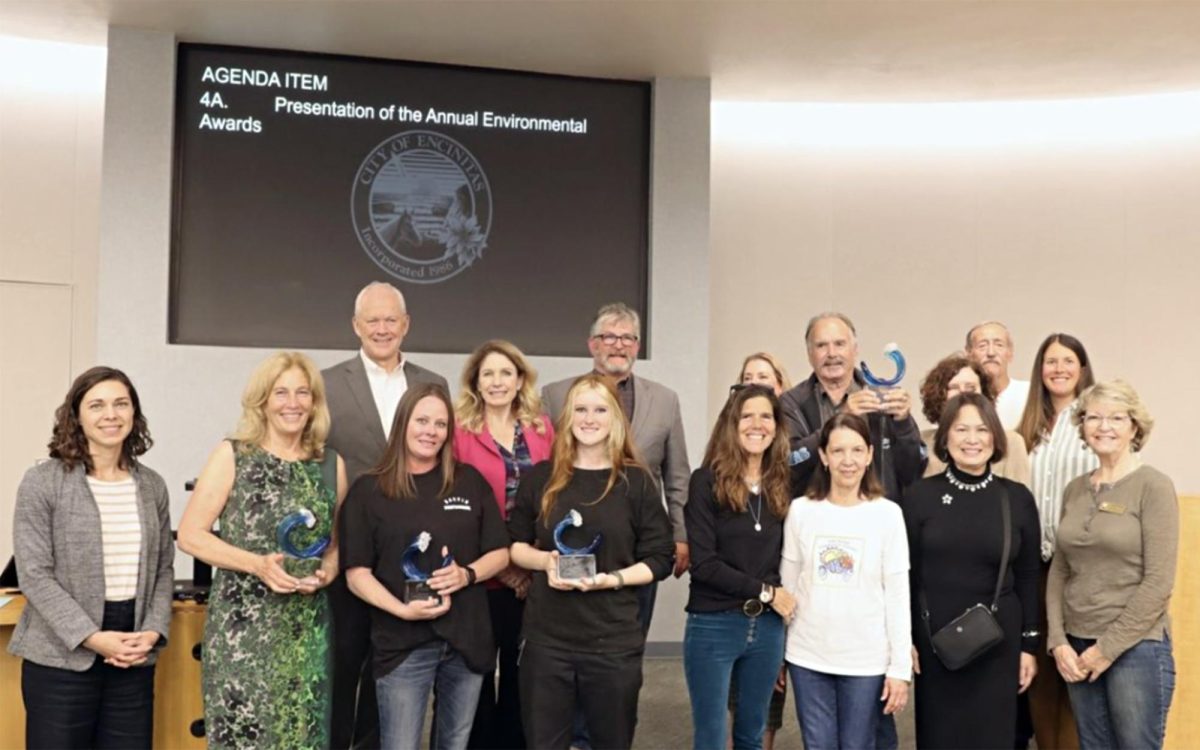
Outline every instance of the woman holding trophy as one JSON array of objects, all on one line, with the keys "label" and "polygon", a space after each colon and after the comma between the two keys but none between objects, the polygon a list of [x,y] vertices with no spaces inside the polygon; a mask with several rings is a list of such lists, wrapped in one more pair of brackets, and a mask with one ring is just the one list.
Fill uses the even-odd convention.
[{"label": "woman holding trophy", "polygon": [[[345,493],[345,469],[341,458],[323,446],[330,424],[321,375],[312,361],[301,353],[279,352],[257,366],[242,396],[243,413],[236,433],[213,450],[179,524],[179,548],[215,567],[205,629],[203,672],[206,737],[210,748],[262,746],[320,749],[329,745],[329,610],[322,590],[337,574],[337,550],[332,533],[336,506]],[[219,518],[220,537],[211,530]]]},{"label": "woman holding trophy", "polygon": [[485,673],[494,668],[495,652],[486,591],[478,584],[502,572],[509,564],[508,537],[492,489],[476,469],[453,460],[453,411],[448,392],[439,384],[423,383],[410,386],[400,401],[381,464],[358,479],[349,493],[340,523],[342,534],[341,558],[349,589],[371,605],[371,639],[380,718],[381,742],[384,748],[418,748],[430,693],[436,684],[438,699],[434,750],[466,748]]},{"label": "woman holding trophy", "polygon": [[641,683],[644,637],[638,618],[637,594],[632,588],[663,579],[671,572],[674,543],[658,486],[636,456],[629,429],[611,382],[591,373],[576,380],[567,393],[564,412],[558,424],[551,461],[540,463],[523,477],[509,521],[514,563],[535,573],[525,610],[523,633],[525,643],[520,668],[521,705],[526,738],[531,748],[569,748],[576,705],[582,709],[595,747],[628,748],[632,745]]}]

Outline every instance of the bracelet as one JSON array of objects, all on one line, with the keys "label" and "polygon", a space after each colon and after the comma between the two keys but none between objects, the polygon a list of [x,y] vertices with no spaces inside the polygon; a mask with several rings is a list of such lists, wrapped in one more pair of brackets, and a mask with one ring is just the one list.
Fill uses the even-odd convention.
[{"label": "bracelet", "polygon": [[1040,636],[1040,631],[1036,630],[1031,630],[1029,631],[1024,631],[1021,633],[1021,637],[1026,638],[1036,638]]},{"label": "bracelet", "polygon": [[623,576],[619,570],[611,573],[617,580],[617,585],[614,590],[620,590],[625,586],[625,582]]},{"label": "bracelet", "polygon": [[469,565],[464,566],[468,579],[467,586],[470,586],[475,584],[477,580],[477,573],[475,569]]}]

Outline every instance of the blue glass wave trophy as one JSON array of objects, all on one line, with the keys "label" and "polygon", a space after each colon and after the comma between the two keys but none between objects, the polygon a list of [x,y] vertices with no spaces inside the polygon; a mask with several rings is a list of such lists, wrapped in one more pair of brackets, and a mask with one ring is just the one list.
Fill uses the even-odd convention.
[{"label": "blue glass wave trophy", "polygon": [[869,386],[882,398],[881,391],[898,385],[906,374],[906,359],[895,342],[888,344],[884,349],[884,354],[892,360],[896,368],[896,374],[891,378],[882,378],[875,375],[864,360],[860,364],[864,379]]},{"label": "blue glass wave trophy", "polygon": [[[419,555],[427,550],[432,541],[432,535],[428,532],[422,530],[406,549],[402,557],[402,565],[406,578],[406,582],[403,597],[404,604],[424,600],[435,600],[439,605],[442,600],[442,596],[429,586],[428,581],[430,574],[420,569],[417,559]],[[441,567],[445,567],[453,563],[454,557],[448,554],[443,558]]]},{"label": "blue glass wave trophy", "polygon": [[597,534],[589,545],[579,548],[574,548],[565,544],[562,539],[562,535],[569,527],[581,527],[583,522],[581,514],[573,508],[556,526],[553,533],[555,545],[559,553],[557,561],[557,575],[560,580],[573,581],[585,578],[594,578],[597,574],[595,552],[601,545],[602,534]]},{"label": "blue glass wave trophy", "polygon": [[302,578],[314,575],[321,565],[321,557],[330,544],[330,537],[320,535],[315,532],[317,520],[312,511],[307,508],[302,508],[285,516],[276,527],[276,538],[278,546],[285,557],[283,567],[289,575]]}]

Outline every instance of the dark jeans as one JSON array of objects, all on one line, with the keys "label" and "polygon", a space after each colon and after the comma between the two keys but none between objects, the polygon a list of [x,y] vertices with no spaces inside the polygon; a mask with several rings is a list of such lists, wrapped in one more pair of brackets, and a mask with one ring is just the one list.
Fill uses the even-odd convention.
[{"label": "dark jeans", "polygon": [[333,672],[331,704],[331,747],[338,750],[354,747],[363,750],[377,750],[380,746],[379,721],[375,683],[372,675],[369,606],[347,589],[344,575],[339,575],[328,588],[333,622]]},{"label": "dark jeans", "polygon": [[518,675],[518,661],[524,601],[518,599],[512,589],[506,587],[487,591],[494,640],[498,651],[499,686],[496,685],[496,671],[485,674],[468,746],[480,750],[518,750],[526,745],[521,723]]},{"label": "dark jeans", "polygon": [[801,727],[805,748],[809,750],[870,750],[876,747],[877,726],[881,715],[880,697],[885,675],[867,676],[852,676],[827,674],[789,663],[789,675],[793,683],[797,717]]},{"label": "dark jeans", "polygon": [[[151,748],[153,732],[154,666],[120,668],[107,665],[99,656],[87,671],[79,672],[40,665],[27,660],[22,663],[22,692],[26,713],[26,746],[32,750],[44,748],[57,750],[80,748]],[[102,630],[131,632],[134,624],[134,600],[123,602],[109,602],[105,604]]]},{"label": "dark jeans", "polygon": [[631,747],[637,720],[638,698],[642,684],[642,648],[630,652],[597,654],[553,648],[525,642],[520,661],[520,688],[524,729],[529,746],[541,750],[565,750],[572,745],[573,719],[577,708],[581,709],[590,730],[592,745],[607,750]]},{"label": "dark jeans", "polygon": [[[1167,718],[1175,686],[1175,665],[1169,636],[1160,641],[1143,640],[1125,652],[1094,682],[1067,683],[1082,750],[1107,750],[1111,748],[1153,750],[1162,749]],[[1096,641],[1069,636],[1070,646],[1080,654]]]}]

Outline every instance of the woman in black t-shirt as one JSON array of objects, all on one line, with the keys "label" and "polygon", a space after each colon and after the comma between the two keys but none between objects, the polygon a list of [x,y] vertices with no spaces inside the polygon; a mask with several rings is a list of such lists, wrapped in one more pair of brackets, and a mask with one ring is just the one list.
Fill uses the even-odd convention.
[{"label": "woman in black t-shirt", "polygon": [[[438,698],[435,750],[466,748],[484,673],[493,668],[494,652],[486,593],[477,583],[492,577],[508,565],[508,538],[490,486],[473,467],[454,463],[452,451],[453,409],[446,389],[434,383],[410,386],[399,403],[389,442],[380,465],[357,480],[346,499],[341,518],[341,561],[350,590],[373,606],[371,633],[383,748],[418,748],[429,694],[436,681]],[[437,597],[404,601],[407,584],[414,574],[431,569],[427,582]],[[417,540],[428,533],[423,547]]]},{"label": "woman in black t-shirt", "polygon": [[[594,373],[579,378],[571,387],[557,429],[551,461],[538,464],[522,479],[509,521],[513,563],[535,572],[524,616],[520,685],[523,723],[530,748],[569,748],[576,705],[582,709],[595,747],[628,748],[632,745],[641,682],[644,637],[638,618],[636,587],[664,578],[671,572],[674,543],[658,486],[636,457],[628,425],[610,380]],[[555,532],[569,516],[580,522],[558,532],[563,547],[593,548],[596,575],[573,580],[559,578]]]}]

